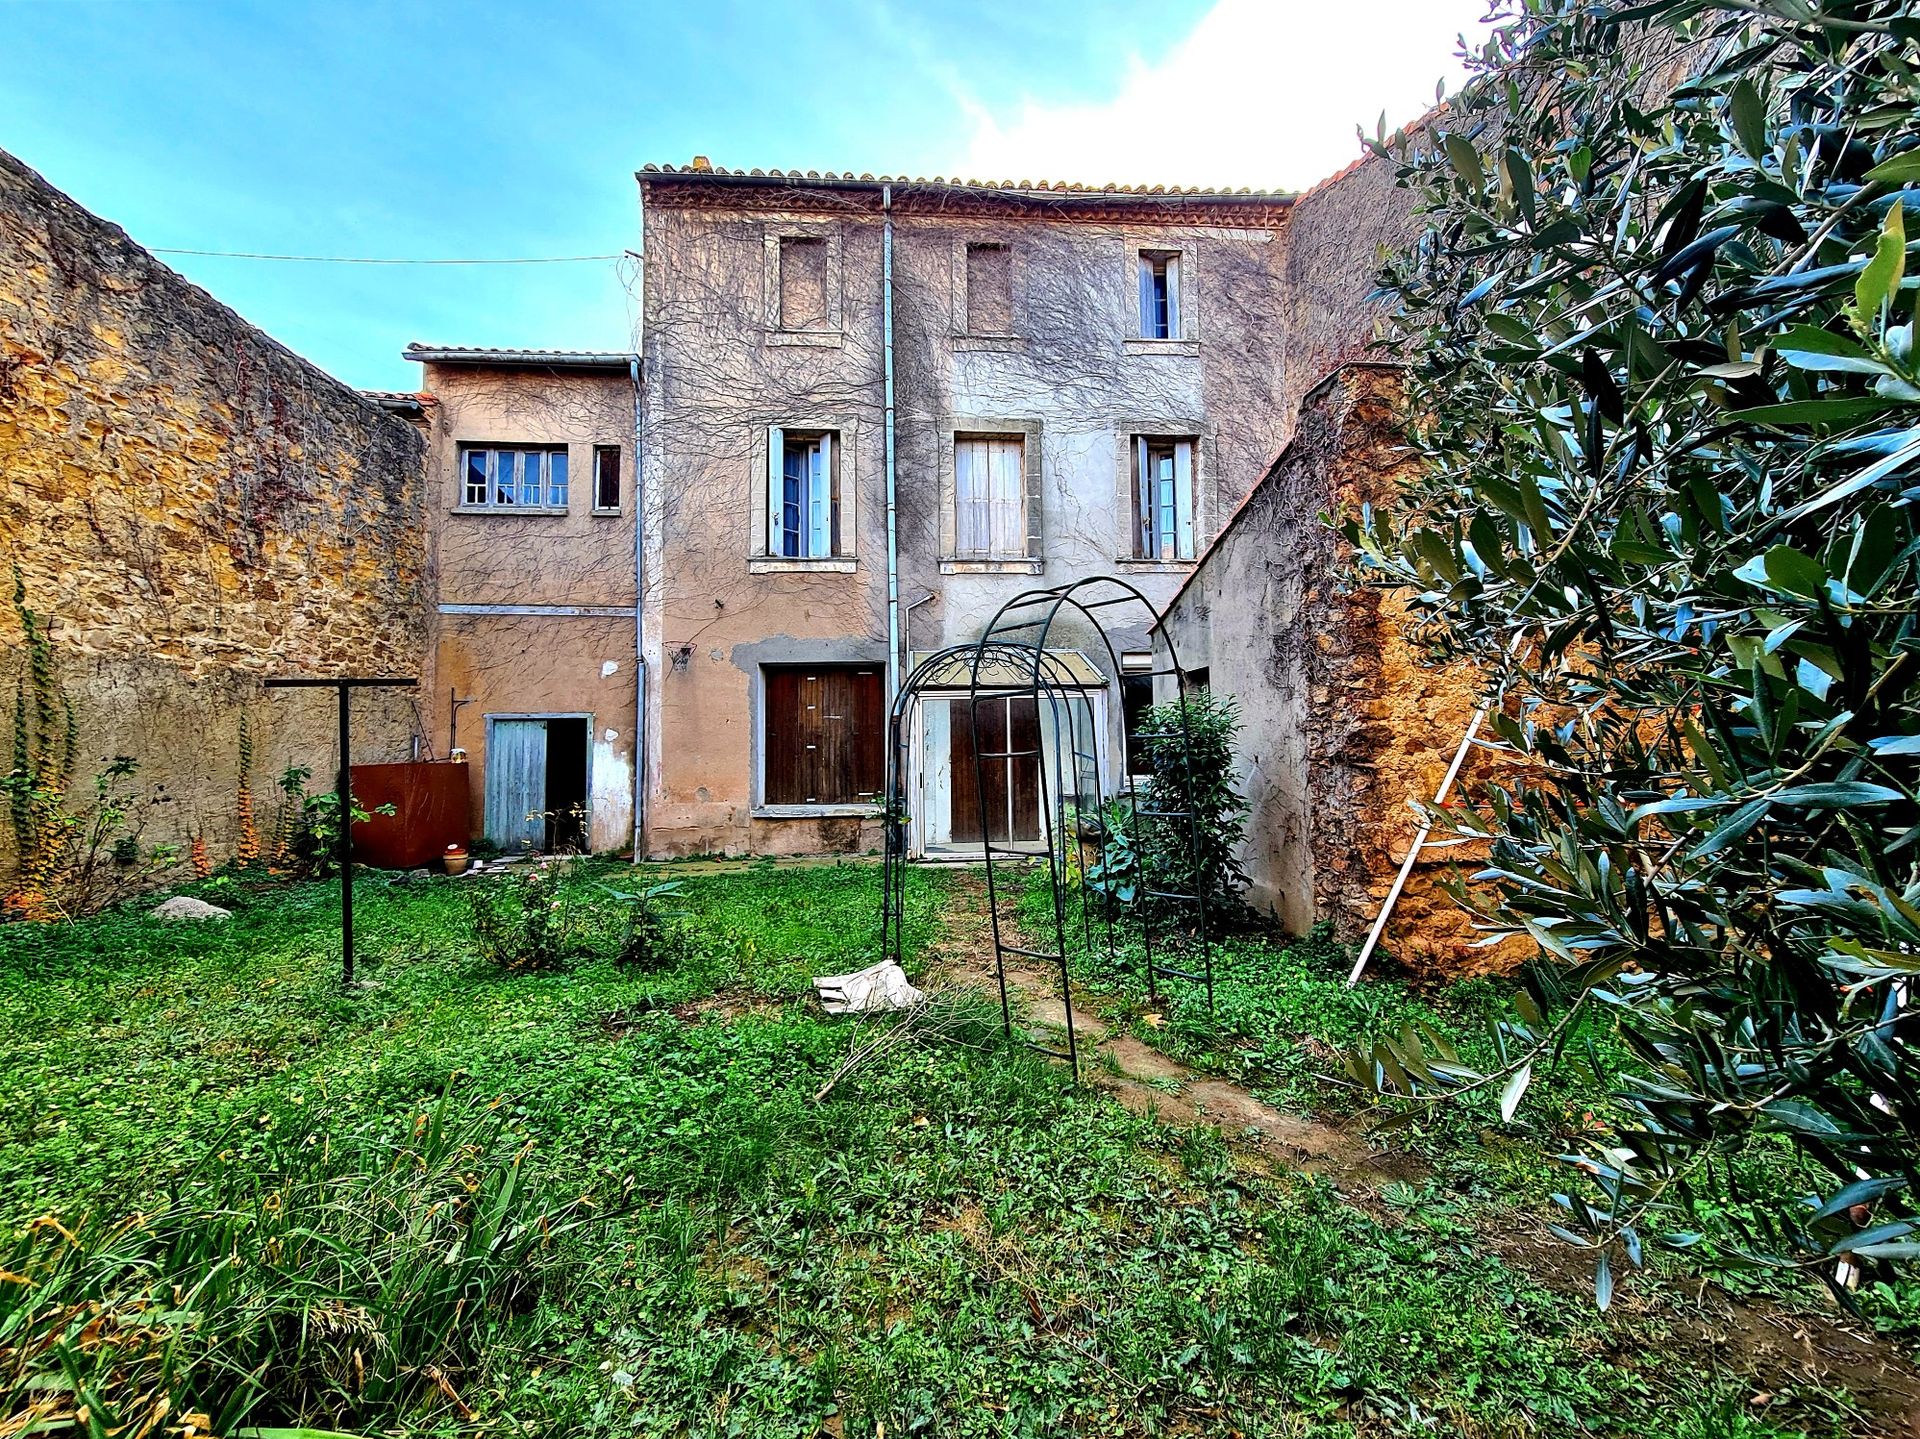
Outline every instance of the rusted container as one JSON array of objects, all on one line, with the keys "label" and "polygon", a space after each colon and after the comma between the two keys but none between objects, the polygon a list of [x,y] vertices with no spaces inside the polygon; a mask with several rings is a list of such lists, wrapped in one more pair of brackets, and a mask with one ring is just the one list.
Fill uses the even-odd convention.
[{"label": "rusted container", "polygon": [[[354,797],[371,818],[353,826],[353,847],[356,862],[376,867],[410,869],[436,866],[449,844],[465,844],[469,833],[468,771],[465,765],[443,761],[353,765],[351,781]],[[392,816],[373,813],[387,803],[395,808]]]}]

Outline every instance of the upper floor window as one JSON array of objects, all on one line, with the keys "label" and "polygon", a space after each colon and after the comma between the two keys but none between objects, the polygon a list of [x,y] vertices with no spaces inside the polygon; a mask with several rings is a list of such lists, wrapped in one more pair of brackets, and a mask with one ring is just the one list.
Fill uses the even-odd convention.
[{"label": "upper floor window", "polygon": [[828,287],[828,244],[824,238],[809,236],[782,236],[779,240],[778,263],[779,328],[789,331],[823,329],[829,326]]},{"label": "upper floor window", "polygon": [[620,469],[621,451],[618,445],[597,445],[593,449],[594,472],[593,508],[602,511],[617,511],[620,507]]},{"label": "upper floor window", "polygon": [[1141,250],[1138,255],[1138,274],[1139,336],[1146,339],[1170,340],[1181,338],[1181,298],[1180,255],[1175,251]]},{"label": "upper floor window", "polygon": [[977,336],[1004,336],[1013,334],[1012,276],[1011,249],[1004,243],[969,243],[966,247],[965,298],[966,306],[966,333]]},{"label": "upper floor window", "polygon": [[1193,456],[1192,439],[1137,435],[1134,440],[1136,481],[1135,494],[1136,558],[1165,561],[1194,559],[1195,555]]},{"label": "upper floor window", "polygon": [[772,558],[819,559],[834,557],[840,550],[840,502],[837,459],[840,446],[836,431],[790,431],[776,426],[770,430],[767,493],[767,554]]},{"label": "upper floor window", "polygon": [[1025,489],[1024,436],[1000,434],[974,435],[955,435],[955,558],[976,559],[1028,556],[1028,509]]},{"label": "upper floor window", "polygon": [[461,446],[462,506],[506,509],[521,508],[565,508],[568,503],[568,453],[565,447],[498,446]]}]

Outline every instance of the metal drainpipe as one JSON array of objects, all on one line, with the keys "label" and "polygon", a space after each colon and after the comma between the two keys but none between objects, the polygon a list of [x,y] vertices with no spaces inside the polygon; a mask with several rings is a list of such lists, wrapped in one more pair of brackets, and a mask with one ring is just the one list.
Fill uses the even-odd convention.
[{"label": "metal drainpipe", "polygon": [[890,185],[883,185],[883,330],[885,474],[888,632],[887,695],[890,707],[900,685],[900,628],[896,471],[893,285],[893,223]]},{"label": "metal drainpipe", "polygon": [[644,526],[642,446],[642,381],[640,357],[632,355],[629,364],[634,400],[633,435],[633,495],[635,600],[634,625],[636,704],[633,750],[634,766],[632,862],[638,864],[643,857],[644,812],[647,788],[647,668],[643,645],[644,627]]}]

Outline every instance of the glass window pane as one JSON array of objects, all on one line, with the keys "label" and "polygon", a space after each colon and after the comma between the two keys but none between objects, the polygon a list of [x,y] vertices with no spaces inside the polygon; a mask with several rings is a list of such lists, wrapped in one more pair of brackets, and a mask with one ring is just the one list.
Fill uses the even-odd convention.
[{"label": "glass window pane", "polygon": [[546,455],[547,475],[547,505],[564,508],[568,502],[568,452],[563,449],[555,449]]},{"label": "glass window pane", "polygon": [[514,452],[502,450],[494,452],[494,481],[493,504],[511,506],[518,503],[516,459]]},{"label": "glass window pane", "polygon": [[486,503],[488,490],[487,473],[488,452],[484,449],[470,448],[465,453],[463,503],[470,505],[482,505]]}]

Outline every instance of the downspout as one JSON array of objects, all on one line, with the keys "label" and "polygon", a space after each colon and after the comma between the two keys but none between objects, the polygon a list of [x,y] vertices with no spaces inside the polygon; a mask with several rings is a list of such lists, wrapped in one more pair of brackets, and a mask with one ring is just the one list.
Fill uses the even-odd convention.
[{"label": "downspout", "polygon": [[897,522],[894,339],[893,230],[891,185],[882,185],[883,226],[883,332],[885,480],[887,613],[888,617],[887,694],[889,708],[897,694],[901,678],[899,584]]},{"label": "downspout", "polygon": [[644,633],[644,525],[642,444],[642,375],[639,355],[629,356],[630,378],[633,390],[633,511],[635,595],[634,604],[634,628],[636,704],[633,744],[634,766],[632,862],[638,864],[643,857],[644,813],[647,790],[647,729],[646,724],[648,677],[643,643]]}]

